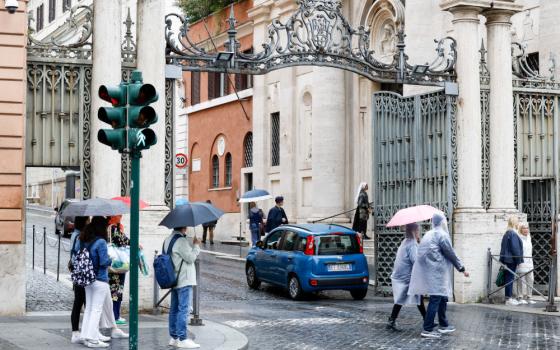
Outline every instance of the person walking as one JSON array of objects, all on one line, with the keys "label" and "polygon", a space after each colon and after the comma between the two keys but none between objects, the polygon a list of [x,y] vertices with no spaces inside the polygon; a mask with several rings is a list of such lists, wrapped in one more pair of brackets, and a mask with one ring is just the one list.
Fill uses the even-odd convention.
[{"label": "person walking", "polygon": [[258,208],[255,202],[249,202],[249,225],[251,233],[252,245],[255,246],[257,242],[261,240],[261,232],[264,231],[264,214],[262,210]]},{"label": "person walking", "polygon": [[367,192],[368,188],[368,184],[366,182],[362,182],[359,186],[356,197],[355,202],[357,206],[354,217],[352,229],[355,231],[360,233],[364,239],[370,239],[370,237],[366,235],[367,229],[367,224],[369,217],[371,213],[371,209]]},{"label": "person walking", "polygon": [[[212,222],[205,223],[201,226],[203,226],[203,234],[202,243],[206,245],[207,233],[209,233],[210,244],[213,245],[214,243],[214,230],[217,224],[217,221],[210,221]],[[212,204],[211,200],[207,200],[206,203],[211,204]]]},{"label": "person walking", "polygon": [[[86,298],[85,293],[85,288],[77,285],[73,283],[74,299],[71,314],[71,320],[72,330],[71,343],[75,344],[82,343],[79,326],[80,316],[81,310],[85,303]],[[70,254],[69,270],[71,265],[72,259],[76,251],[76,243],[79,242],[79,236],[89,222],[89,217],[83,217],[79,216],[74,218],[74,230],[71,236],[70,245],[71,249]]]},{"label": "person walking", "polygon": [[[197,284],[195,262],[200,252],[200,241],[195,237],[187,237],[187,227],[180,227],[174,229],[172,233],[165,239],[163,250],[172,256],[175,273],[178,275],[177,284],[171,291],[171,302],[169,314],[169,325],[168,325],[170,337],[169,346],[173,346],[179,348],[193,349],[201,347],[188,337],[187,326],[187,319],[191,301],[192,287]],[[167,252],[172,240],[174,241],[171,252]]]},{"label": "person walking", "polygon": [[519,237],[521,238],[523,249],[523,262],[517,266],[517,272],[521,277],[517,280],[516,289],[518,301],[521,304],[535,304],[535,301],[531,300],[530,298],[533,292],[534,277],[533,272],[534,266],[532,256],[533,254],[531,237],[529,227],[527,223],[519,224]]},{"label": "person walking", "polygon": [[419,295],[408,295],[408,292],[412,269],[416,258],[418,247],[418,243],[420,239],[420,228],[417,223],[407,224],[405,230],[405,238],[401,243],[398,249],[394,264],[392,275],[391,275],[394,304],[391,315],[388,320],[387,329],[397,331],[401,330],[396,326],[396,321],[403,305],[416,305],[423,318],[426,316],[426,310],[423,301],[423,297]]},{"label": "person walking", "polygon": [[499,261],[507,267],[505,271],[505,291],[506,305],[516,306],[520,304],[513,297],[514,273],[516,272],[518,265],[524,262],[523,257],[523,243],[517,232],[519,222],[517,216],[511,216],[508,221],[508,226],[506,232],[503,236],[501,244],[500,257]]},{"label": "person walking", "polygon": [[276,205],[272,208],[269,211],[267,218],[265,231],[268,233],[269,232],[283,224],[289,224],[288,219],[284,210],[283,207],[284,198],[281,196],[276,196],[275,201]]},{"label": "person walking", "polygon": [[[412,269],[411,278],[407,295],[429,295],[429,303],[423,325],[422,337],[431,338],[440,338],[442,334],[454,332],[456,328],[449,324],[446,316],[447,302],[452,296],[452,272],[453,266],[466,277],[470,276],[453,249],[445,217],[439,214],[435,214],[432,219],[432,229],[426,233],[419,244],[417,256]],[[434,331],[436,326],[434,321],[437,312],[439,324],[438,331]]]},{"label": "person walking", "polygon": [[[108,255],[107,251],[108,229],[108,220],[104,217],[93,217],[90,224],[86,226],[80,236],[80,241],[78,251],[84,248],[88,250],[96,278],[94,282],[85,287],[86,297],[86,306],[84,314],[81,333],[81,337],[84,341],[84,345],[91,348],[104,348],[109,347],[108,341],[112,338],[128,338],[129,335],[118,328],[114,319],[111,296],[109,285],[108,268],[111,264],[111,260]],[[107,337],[101,334],[99,328],[112,328],[111,337]]]},{"label": "person walking", "polygon": [[[116,323],[118,325],[126,324],[126,320],[120,317],[120,312],[124,287],[125,283],[126,273],[115,273],[109,272],[109,282],[113,307],[113,312]],[[111,237],[111,242],[117,247],[125,247],[130,245],[130,240],[124,232],[124,228],[121,223],[122,215],[118,215],[110,218],[109,222],[109,226]]]}]

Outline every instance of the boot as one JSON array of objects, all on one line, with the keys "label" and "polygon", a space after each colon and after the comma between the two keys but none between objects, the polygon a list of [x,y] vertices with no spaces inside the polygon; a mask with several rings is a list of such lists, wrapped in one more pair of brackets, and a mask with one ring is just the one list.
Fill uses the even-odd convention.
[{"label": "boot", "polygon": [[386,326],[386,327],[388,330],[397,331],[401,331],[401,329],[397,327],[396,323],[396,319],[394,319],[390,317]]}]

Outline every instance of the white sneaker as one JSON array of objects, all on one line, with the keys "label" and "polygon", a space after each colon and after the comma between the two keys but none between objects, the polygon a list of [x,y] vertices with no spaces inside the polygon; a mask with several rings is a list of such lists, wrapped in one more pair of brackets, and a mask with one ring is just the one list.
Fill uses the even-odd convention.
[{"label": "white sneaker", "polygon": [[536,304],[536,302],[532,300],[528,299],[530,300],[527,300],[527,303],[532,305],[535,304]]},{"label": "white sneaker", "polygon": [[519,304],[520,303],[516,300],[512,298],[511,298],[507,300],[505,304],[511,306],[518,306]]},{"label": "white sneaker", "polygon": [[129,334],[125,332],[118,328],[114,328],[111,333],[111,338],[115,339],[124,338],[129,338]]},{"label": "white sneaker", "polygon": [[186,339],[181,341],[177,341],[177,343],[176,347],[178,348],[193,349],[200,348],[200,345],[196,343],[190,339]]},{"label": "white sneaker", "polygon": [[99,333],[98,339],[103,342],[107,342],[111,341],[111,337],[104,336],[103,334]]},{"label": "white sneaker", "polygon": [[84,340],[84,345],[89,348],[107,348],[110,346],[109,344],[102,341],[93,342],[88,340],[86,340],[85,342]]},{"label": "white sneaker", "polygon": [[177,345],[178,339],[170,338],[170,340],[168,344],[169,346],[176,347]]},{"label": "white sneaker", "polygon": [[79,331],[74,331],[72,332],[71,343],[74,344],[83,344],[84,340],[81,336]]},{"label": "white sneaker", "polygon": [[526,300],[522,299],[517,302],[521,305],[527,305],[528,303]]}]

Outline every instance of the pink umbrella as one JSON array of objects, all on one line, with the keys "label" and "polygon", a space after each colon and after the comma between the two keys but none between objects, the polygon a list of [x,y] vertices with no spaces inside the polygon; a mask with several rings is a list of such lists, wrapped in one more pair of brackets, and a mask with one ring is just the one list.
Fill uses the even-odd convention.
[{"label": "pink umbrella", "polygon": [[443,212],[436,208],[429,205],[420,205],[411,207],[399,210],[390,220],[386,227],[392,227],[401,226],[412,223],[428,220],[432,218],[434,214],[439,214],[445,216]]}]

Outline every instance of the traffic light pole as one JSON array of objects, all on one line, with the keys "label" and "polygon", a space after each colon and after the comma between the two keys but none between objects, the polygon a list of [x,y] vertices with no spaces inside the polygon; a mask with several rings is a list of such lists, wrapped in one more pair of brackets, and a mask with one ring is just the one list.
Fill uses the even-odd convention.
[{"label": "traffic light pole", "polygon": [[138,302],[139,248],[139,209],[140,187],[140,161],[141,153],[138,151],[131,151],[131,205],[130,228],[130,294],[129,337],[129,350],[138,350]]}]

